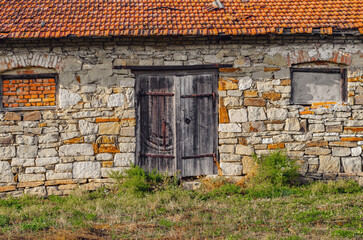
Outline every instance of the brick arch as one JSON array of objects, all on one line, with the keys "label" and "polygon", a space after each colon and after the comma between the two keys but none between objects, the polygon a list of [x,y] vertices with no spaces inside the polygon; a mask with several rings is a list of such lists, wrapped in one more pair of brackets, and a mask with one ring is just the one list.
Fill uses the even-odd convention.
[{"label": "brick arch", "polygon": [[315,49],[313,50],[301,50],[293,51],[287,55],[287,61],[289,66],[291,66],[297,64],[313,62],[329,62],[333,63],[346,65],[350,65],[352,61],[352,57],[348,54],[340,51],[331,51]]},{"label": "brick arch", "polygon": [[43,54],[37,53],[31,53],[27,54],[23,54],[7,56],[0,56],[0,72],[2,72],[18,68],[35,67],[40,67],[44,68],[55,69],[58,73],[61,68],[62,62],[62,57],[54,55]]}]

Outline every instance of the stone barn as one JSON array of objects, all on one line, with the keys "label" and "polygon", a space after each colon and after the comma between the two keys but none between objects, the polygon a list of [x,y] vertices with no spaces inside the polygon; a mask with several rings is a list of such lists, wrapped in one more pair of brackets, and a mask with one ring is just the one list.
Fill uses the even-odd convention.
[{"label": "stone barn", "polygon": [[361,0],[320,0],[316,1],[266,0],[155,0],[91,0],[79,1],[1,0],[0,7],[0,196],[25,194],[56,195],[68,194],[74,188],[94,189],[110,182],[109,171],[122,171],[135,163],[147,170],[157,169],[172,175],[178,173],[183,177],[219,174],[240,177],[249,173],[253,165],[252,154],[266,154],[275,149],[286,149],[288,155],[299,160],[302,180],[352,178],[363,184],[362,159],[363,133],[363,4]]}]

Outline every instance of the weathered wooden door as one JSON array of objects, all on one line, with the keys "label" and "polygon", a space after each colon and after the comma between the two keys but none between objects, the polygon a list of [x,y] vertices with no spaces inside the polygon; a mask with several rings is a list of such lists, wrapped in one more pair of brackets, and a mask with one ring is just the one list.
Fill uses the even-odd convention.
[{"label": "weathered wooden door", "polygon": [[138,164],[148,171],[155,169],[172,175],[179,171],[182,177],[215,174],[215,169],[213,162],[217,160],[217,107],[216,103],[217,79],[217,73],[188,73],[188,72],[156,74],[152,73],[147,73],[137,74],[137,158]]},{"label": "weathered wooden door", "polygon": [[207,74],[191,75],[183,76],[179,77],[180,87],[180,116],[177,122],[177,128],[180,130],[178,136],[178,150],[180,153],[180,160],[178,163],[183,176],[188,176],[209,175],[213,174],[214,165],[213,162],[216,157],[217,138],[216,99],[216,93],[217,83],[215,74]]}]

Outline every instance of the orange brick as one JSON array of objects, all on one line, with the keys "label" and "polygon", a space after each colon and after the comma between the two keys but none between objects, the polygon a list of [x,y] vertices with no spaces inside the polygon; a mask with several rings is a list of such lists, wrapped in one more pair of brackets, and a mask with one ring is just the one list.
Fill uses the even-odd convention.
[{"label": "orange brick", "polygon": [[25,99],[19,99],[21,100],[16,100],[17,103],[27,103],[27,100]]},{"label": "orange brick", "polygon": [[14,96],[17,94],[13,92],[4,92],[3,95],[6,96]]},{"label": "orange brick", "polygon": [[36,106],[43,106],[43,104],[41,103],[37,103]]},{"label": "orange brick", "polygon": [[16,186],[4,186],[0,187],[0,192],[14,191],[16,188]]},{"label": "orange brick", "polygon": [[300,111],[300,115],[314,114],[314,111]]},{"label": "orange brick", "polygon": [[101,162],[103,168],[109,168],[113,166],[113,161],[105,161]]},{"label": "orange brick", "polygon": [[237,83],[231,79],[232,78],[226,79],[220,78],[218,83],[219,85],[219,90],[234,90],[238,89],[238,80]]},{"label": "orange brick", "polygon": [[45,95],[39,95],[39,98],[45,98]]},{"label": "orange brick", "polygon": [[117,122],[121,120],[118,118],[96,118],[96,123],[109,122]]},{"label": "orange brick", "polygon": [[219,71],[222,72],[235,72],[239,70],[238,68],[219,68]]},{"label": "orange brick", "polygon": [[262,98],[271,99],[269,100],[275,101],[281,99],[281,95],[280,93],[270,92],[268,93],[263,93]]},{"label": "orange brick", "polygon": [[55,106],[55,103],[53,102],[50,103],[51,106]]},{"label": "orange brick", "polygon": [[224,107],[220,107],[219,112],[219,122],[222,123],[229,123],[229,119],[227,109]]},{"label": "orange brick", "polygon": [[286,86],[291,85],[291,80],[289,79],[284,79],[286,80],[281,80],[280,83],[281,86]]},{"label": "orange brick", "polygon": [[25,105],[26,107],[30,107],[31,105],[31,103],[26,103]]},{"label": "orange brick", "polygon": [[10,107],[19,107],[19,105],[17,104],[11,104]]},{"label": "orange brick", "polygon": [[363,131],[363,127],[345,127],[344,129],[345,131],[358,132],[362,132]]},{"label": "orange brick", "polygon": [[357,137],[343,137],[345,138],[341,138],[341,141],[350,141],[354,142],[361,141],[363,140],[363,138]]},{"label": "orange brick", "polygon": [[48,82],[53,83],[55,82],[55,79],[48,79]]},{"label": "orange brick", "polygon": [[43,102],[54,102],[55,100],[55,98],[45,98],[44,97]]},{"label": "orange brick", "polygon": [[43,99],[36,98],[33,98],[29,99],[29,102],[32,103],[41,102],[42,100]]},{"label": "orange brick", "polygon": [[84,137],[77,137],[79,138],[75,138],[67,140],[64,141],[65,144],[71,144],[80,143],[84,143]]},{"label": "orange brick", "polygon": [[51,90],[49,91],[44,91],[41,93],[46,94],[54,94],[57,92],[55,90]]},{"label": "orange brick", "polygon": [[[38,95],[31,95],[31,98],[38,98]],[[30,94],[32,94],[31,91]]]},{"label": "orange brick", "polygon": [[24,98],[26,99],[30,99],[31,97],[31,95],[25,95]]},{"label": "orange brick", "polygon": [[266,100],[262,98],[245,98],[244,101],[244,105],[247,106],[258,106],[263,107],[261,106],[266,106]]},{"label": "orange brick", "polygon": [[107,144],[103,144],[98,148],[98,152],[101,153],[117,153],[121,152],[115,147],[117,146]]},{"label": "orange brick", "polygon": [[277,144],[270,144],[268,145],[268,149],[280,149],[285,147],[284,143],[279,143]]},{"label": "orange brick", "polygon": [[3,84],[9,84],[11,82],[9,80],[5,80],[4,79]]},{"label": "orange brick", "polygon": [[244,92],[244,97],[251,98],[258,97],[258,92],[257,91],[247,90],[245,91]]},{"label": "orange brick", "polygon": [[307,142],[306,145],[306,147],[319,147],[328,146],[328,142],[326,141],[310,141],[312,142]]}]

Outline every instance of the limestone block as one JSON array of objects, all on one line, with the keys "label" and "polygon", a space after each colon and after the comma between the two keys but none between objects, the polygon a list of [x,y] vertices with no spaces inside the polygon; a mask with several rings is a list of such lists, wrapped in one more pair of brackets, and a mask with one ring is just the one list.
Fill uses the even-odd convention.
[{"label": "limestone block", "polygon": [[340,159],[339,157],[325,156],[321,156],[319,157],[320,165],[318,171],[318,172],[329,173],[336,173],[340,172]]},{"label": "limestone block", "polygon": [[305,154],[310,155],[327,155],[331,153],[331,150],[327,148],[314,147],[310,147],[305,149]]},{"label": "limestone block", "polygon": [[104,123],[101,123],[99,126],[99,134],[102,135],[118,135],[120,132],[121,127],[119,123],[117,122],[108,122]]},{"label": "limestone block", "polygon": [[301,128],[299,120],[296,118],[288,118],[287,120],[286,118],[285,126],[285,130],[288,131],[300,131]]},{"label": "limestone block", "polygon": [[107,106],[110,107],[120,107],[124,105],[125,99],[124,95],[122,93],[118,93],[116,94],[111,94],[108,99],[107,102]]},{"label": "limestone block", "polygon": [[58,190],[58,187],[54,186],[47,186],[46,188],[48,196],[53,195],[60,196],[58,195],[63,195],[62,191]]},{"label": "limestone block", "polygon": [[287,61],[286,57],[284,57],[280,54],[277,54],[273,55],[265,55],[264,59],[264,63],[270,64],[272,65],[283,66],[287,66]]},{"label": "limestone block", "polygon": [[111,160],[113,157],[114,156],[110,153],[100,153],[96,155],[96,160],[100,161],[104,161]]},{"label": "limestone block", "polygon": [[81,78],[81,84],[83,85],[87,85],[90,83],[101,82],[105,83],[107,82],[102,80],[107,80],[112,74],[112,68],[110,67],[107,69],[102,69],[98,68],[101,66],[97,65],[93,65],[91,70],[88,70],[86,74],[80,76]]},{"label": "limestone block", "polygon": [[120,143],[119,145],[119,149],[121,153],[134,152],[135,152],[136,144],[134,143]]},{"label": "limestone block", "polygon": [[82,98],[81,97],[80,95],[69,91],[64,89],[59,89],[59,107],[62,108],[67,108],[75,105],[79,102],[80,102]]},{"label": "limestone block", "polygon": [[246,123],[242,123],[242,127],[244,132],[261,132],[266,130],[265,124],[262,122],[250,122]]},{"label": "limestone block", "polygon": [[134,137],[135,135],[135,127],[124,127],[120,129],[122,130],[121,131],[120,135],[123,137]]},{"label": "limestone block", "polygon": [[46,187],[44,186],[37,186],[39,187],[29,188],[25,188],[24,190],[24,194],[39,196],[43,197],[47,196]]},{"label": "limestone block", "polygon": [[222,162],[221,161],[220,166],[222,170],[223,175],[231,175],[238,176],[242,174],[242,165],[238,164]]},{"label": "limestone block", "polygon": [[35,145],[37,144],[37,140],[36,137],[27,135],[17,135],[16,138],[16,143],[20,145]]},{"label": "limestone block", "polygon": [[268,91],[272,91],[273,89],[273,85],[272,81],[268,81],[270,82],[257,82],[257,90],[260,92],[265,91],[263,92]]},{"label": "limestone block", "polygon": [[239,90],[243,91],[244,90],[250,89],[252,86],[253,81],[251,77],[247,76],[245,77],[239,78],[238,80],[238,84]]},{"label": "limestone block", "polygon": [[39,149],[38,153],[38,157],[43,158],[50,157],[54,157],[58,156],[58,153],[56,149],[54,148],[46,148],[44,149]]},{"label": "limestone block", "polygon": [[0,144],[4,146],[5,145],[9,145],[13,143],[13,138],[11,134],[10,134],[6,136],[0,136]]},{"label": "limestone block", "polygon": [[84,111],[82,112],[77,112],[72,115],[72,117],[76,119],[85,118],[90,118],[99,117],[103,115],[104,114],[100,111]]},{"label": "limestone block", "polygon": [[135,100],[135,90],[132,88],[128,88],[126,92],[126,99],[129,104],[128,107],[133,108],[134,108]]},{"label": "limestone block", "polygon": [[17,147],[17,157],[20,158],[35,158],[37,156],[38,150],[38,146],[31,146],[25,145],[21,145]]},{"label": "limestone block", "polygon": [[309,131],[318,133],[319,132],[325,132],[325,126],[322,124],[310,124],[309,127]]},{"label": "limestone block", "polygon": [[42,117],[40,112],[38,111],[35,111],[31,112],[24,114],[23,119],[23,121],[37,121],[41,120]]},{"label": "limestone block", "polygon": [[11,167],[9,163],[9,162],[4,161],[0,161],[0,183],[7,183],[14,182],[14,176],[12,172]]},{"label": "limestone block", "polygon": [[245,174],[249,174],[252,173],[252,172],[257,170],[257,164],[256,162],[252,157],[248,156],[244,156],[242,159],[243,172],[241,173]]},{"label": "limestone block", "polygon": [[19,182],[29,182],[40,181],[44,181],[45,179],[45,174],[19,174],[18,177]]},{"label": "limestone block", "polygon": [[81,70],[82,68],[82,60],[72,57],[67,57],[62,61],[63,65],[63,72],[76,72]]},{"label": "limestone block", "polygon": [[84,93],[95,93],[96,91],[96,85],[94,84],[89,84],[91,85],[86,85],[81,87],[81,92]]},{"label": "limestone block", "polygon": [[244,102],[243,103],[245,106],[249,106],[262,107],[266,106],[266,100],[262,98],[244,98]]},{"label": "limestone block", "polygon": [[247,114],[247,110],[242,108],[243,109],[231,109],[227,112],[229,112],[229,116],[230,122],[246,122],[248,121]]},{"label": "limestone block", "polygon": [[285,146],[287,150],[292,151],[297,151],[304,150],[305,148],[305,144],[303,143],[286,143]]},{"label": "limestone block", "polygon": [[240,155],[232,154],[222,154],[224,153],[220,154],[220,161],[223,162],[239,162],[241,161],[241,157]]},{"label": "limestone block", "polygon": [[357,173],[362,172],[362,159],[359,155],[359,157],[342,157],[341,160],[344,170],[345,173]]},{"label": "limestone block", "polygon": [[248,109],[248,117],[249,121],[257,121],[266,120],[267,118],[263,107],[257,107],[249,106]]},{"label": "limestone block", "polygon": [[75,162],[73,165],[73,178],[99,178],[101,175],[101,166],[99,162]]},{"label": "limestone block", "polygon": [[236,147],[236,154],[245,155],[251,155],[255,152],[254,151],[253,147],[250,146],[238,145]]},{"label": "limestone block", "polygon": [[267,110],[267,118],[270,120],[285,120],[287,117],[288,111],[286,109],[276,108],[270,108],[268,109]]},{"label": "limestone block", "polygon": [[55,180],[68,179],[72,179],[73,175],[72,172],[55,172],[52,170],[48,170],[46,173],[46,179],[49,180]]},{"label": "limestone block", "polygon": [[219,152],[222,153],[234,153],[235,149],[235,146],[233,145],[221,145],[223,146],[219,146]]},{"label": "limestone block", "polygon": [[351,150],[350,148],[334,147],[332,149],[332,155],[335,156],[350,156],[351,154]]},{"label": "limestone block", "polygon": [[3,160],[10,159],[16,156],[16,150],[14,146],[11,146],[7,147],[0,147],[0,160]]},{"label": "limestone block", "polygon": [[203,56],[204,58],[204,62],[207,63],[220,63],[222,62],[221,58],[219,58],[215,55],[205,55]]},{"label": "limestone block", "polygon": [[4,116],[4,120],[7,121],[19,121],[21,120],[21,116],[19,114],[12,112],[6,112]]},{"label": "limestone block", "polygon": [[73,164],[71,163],[68,163],[64,164],[56,164],[55,167],[55,172],[71,172],[73,168]]},{"label": "limestone block", "polygon": [[13,158],[11,162],[11,166],[14,167],[25,167],[34,166],[35,164],[35,160],[33,159],[27,159],[17,158]]},{"label": "limestone block", "polygon": [[272,144],[273,142],[273,138],[263,138],[262,140],[262,144]]},{"label": "limestone block", "polygon": [[27,174],[40,173],[45,173],[46,171],[45,167],[29,167],[25,169],[25,173]]},{"label": "limestone block", "polygon": [[61,157],[66,156],[90,156],[94,155],[94,152],[92,144],[74,144],[70,145],[64,145],[59,148],[59,154]]},{"label": "limestone block", "polygon": [[59,137],[58,133],[50,133],[43,135],[39,136],[39,143],[49,143],[58,142]]},{"label": "limestone block", "polygon": [[351,155],[354,156],[360,156],[362,153],[362,147],[361,146],[357,146],[359,147],[351,148]]},{"label": "limestone block", "polygon": [[57,163],[61,160],[57,157],[49,157],[45,158],[37,158],[35,162],[36,162],[36,166],[41,166],[52,165]]},{"label": "limestone block", "polygon": [[89,135],[96,134],[98,131],[98,125],[85,120],[80,120],[79,123],[79,129],[82,135]]},{"label": "limestone block", "polygon": [[135,163],[135,154],[133,153],[116,153],[114,157],[114,166],[117,167],[128,167],[133,164]]},{"label": "limestone block", "polygon": [[219,124],[219,131],[222,132],[242,132],[242,129],[240,125],[236,123],[228,123],[224,124]]}]

